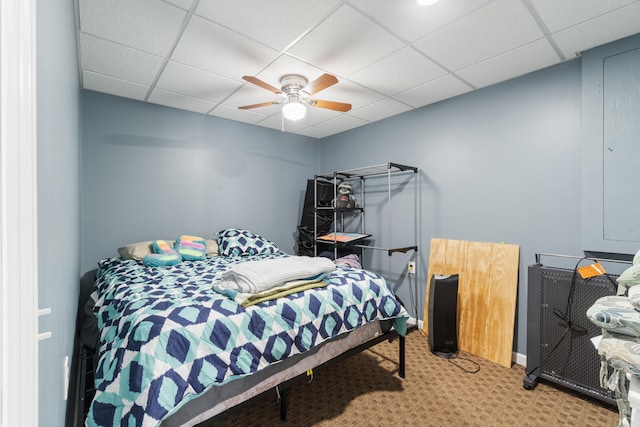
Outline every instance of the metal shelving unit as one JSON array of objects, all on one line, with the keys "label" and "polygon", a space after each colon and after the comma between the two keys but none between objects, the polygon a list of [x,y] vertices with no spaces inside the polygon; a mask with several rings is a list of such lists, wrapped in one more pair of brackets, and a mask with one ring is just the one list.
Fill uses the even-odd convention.
[{"label": "metal shelving unit", "polygon": [[[359,198],[355,194],[358,205],[354,208],[341,208],[318,206],[317,194],[314,194],[314,234],[316,238],[314,244],[314,255],[318,257],[318,244],[333,245],[334,257],[337,257],[338,249],[344,246],[366,249],[386,251],[389,259],[389,276],[391,271],[391,256],[397,252],[405,253],[409,251],[418,251],[417,222],[418,168],[396,163],[387,163],[371,166],[334,172],[315,176],[315,189],[319,180],[332,183],[334,191],[334,201],[338,196],[338,185],[344,181],[350,182],[354,188],[359,188]],[[318,215],[326,216],[333,215],[332,229],[334,233],[341,232],[351,232],[363,234],[367,234],[365,227],[367,185],[371,178],[381,179],[387,177],[387,187],[388,227],[386,240],[382,246],[369,245],[367,240],[359,240],[353,243],[343,243],[336,241],[318,240]],[[413,184],[414,189],[413,208],[413,242],[404,242],[400,245],[393,241],[392,198],[393,177],[399,175],[408,175]],[[359,220],[353,221],[360,225],[348,224],[356,229],[345,230],[345,217],[359,215]]]}]

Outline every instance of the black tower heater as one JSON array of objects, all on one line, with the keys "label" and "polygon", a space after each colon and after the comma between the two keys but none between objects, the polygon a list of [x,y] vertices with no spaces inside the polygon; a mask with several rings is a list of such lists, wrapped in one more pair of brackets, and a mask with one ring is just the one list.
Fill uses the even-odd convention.
[{"label": "black tower heater", "polygon": [[458,351],[457,316],[458,284],[459,278],[458,274],[452,275],[441,275],[433,274],[431,280],[430,287],[428,319],[428,327],[429,343],[432,353],[439,357],[448,358],[456,357]]}]

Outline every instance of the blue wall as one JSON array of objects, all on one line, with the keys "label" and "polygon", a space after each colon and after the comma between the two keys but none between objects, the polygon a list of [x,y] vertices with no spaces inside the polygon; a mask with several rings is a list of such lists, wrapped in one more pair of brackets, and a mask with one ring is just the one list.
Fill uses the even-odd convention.
[{"label": "blue wall", "polygon": [[212,239],[216,232],[227,227],[245,228],[261,234],[273,241],[286,252],[295,253],[295,233],[301,217],[301,208],[306,182],[317,170],[317,143],[315,139],[199,114],[88,91],[82,91],[82,139],[83,143],[82,174],[81,266],[83,272],[95,268],[100,259],[117,255],[117,248],[129,243],[157,239],[174,239],[181,234],[193,234]]},{"label": "blue wall", "polygon": [[37,160],[38,252],[38,308],[51,308],[51,314],[40,317],[39,332],[50,331],[53,337],[39,342],[39,426],[64,426],[66,404],[63,393],[63,364],[65,356],[71,357],[72,353],[78,292],[80,253],[80,192],[79,84],[76,53],[74,7],[68,0],[40,0],[36,2],[37,90]]},{"label": "blue wall", "polygon": [[[430,240],[436,238],[506,243],[520,245],[520,261],[516,351],[526,354],[526,267],[534,262],[534,253],[539,252],[581,255],[580,236],[580,194],[581,176],[580,131],[581,67],[578,59],[519,78],[416,110],[320,141],[321,170],[345,169],[390,161],[420,167],[418,280],[420,292],[417,302],[424,302],[424,297]],[[401,299],[409,301],[407,276],[393,278]],[[405,258],[398,256],[393,271],[403,272],[406,268]],[[402,234],[403,227],[397,227],[397,233]]]}]

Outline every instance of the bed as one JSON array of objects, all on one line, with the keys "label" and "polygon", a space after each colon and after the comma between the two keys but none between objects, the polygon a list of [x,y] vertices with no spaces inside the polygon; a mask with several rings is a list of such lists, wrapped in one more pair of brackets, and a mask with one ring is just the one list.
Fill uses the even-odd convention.
[{"label": "bed", "polygon": [[[98,321],[99,341],[96,352],[95,391],[85,422],[87,426],[189,426],[207,420],[268,390],[284,393],[282,386],[317,367],[391,337],[406,335],[408,314],[396,298],[383,277],[366,270],[331,262],[332,268],[303,281],[304,288],[288,287],[274,296],[250,301],[226,290],[224,284],[240,281],[238,274],[244,267],[261,265],[279,266],[275,276],[291,277],[287,266],[295,263],[309,265],[318,259],[288,255],[267,239],[247,230],[227,229],[217,233],[217,250],[197,259],[185,257],[173,265],[157,266],[137,258],[117,257],[101,260],[96,274],[93,312]],[[404,340],[400,339],[400,375],[404,377]]]}]

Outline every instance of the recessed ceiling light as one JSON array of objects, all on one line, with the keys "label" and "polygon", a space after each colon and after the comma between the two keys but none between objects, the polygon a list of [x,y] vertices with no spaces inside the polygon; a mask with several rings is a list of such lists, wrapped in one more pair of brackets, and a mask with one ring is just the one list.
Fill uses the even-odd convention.
[{"label": "recessed ceiling light", "polygon": [[427,5],[431,5],[435,4],[438,0],[417,0],[417,2],[419,5],[423,5],[423,6]]}]

